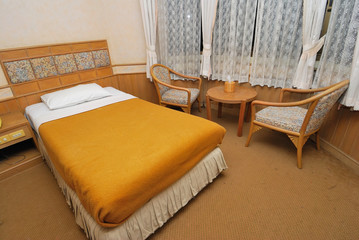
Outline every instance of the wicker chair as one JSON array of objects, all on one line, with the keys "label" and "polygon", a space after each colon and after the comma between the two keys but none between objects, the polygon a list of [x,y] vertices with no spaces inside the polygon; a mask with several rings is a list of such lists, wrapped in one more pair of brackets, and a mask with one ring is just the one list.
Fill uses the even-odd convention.
[{"label": "wicker chair", "polygon": [[[286,133],[297,149],[297,167],[301,169],[302,167],[302,148],[311,134],[316,134],[316,146],[318,150],[320,149],[319,136],[318,132],[326,116],[336,102],[344,92],[348,86],[350,80],[346,80],[325,88],[304,90],[296,89],[282,89],[280,93],[280,99],[278,103],[261,101],[257,100],[253,101],[251,105],[251,124],[249,134],[245,146],[248,147],[250,141],[253,133],[259,130],[263,127]],[[283,96],[285,92],[303,93],[306,94],[314,93],[314,95],[304,100],[295,102],[283,103]],[[257,105],[267,106],[267,107],[257,112],[255,111]],[[304,105],[308,106],[308,108],[300,107]]]},{"label": "wicker chair", "polygon": [[[163,106],[171,105],[174,106],[178,106],[182,108],[184,112],[190,113],[192,104],[197,100],[198,102],[198,110],[201,111],[200,106],[200,92],[202,80],[198,77],[187,76],[176,72],[166,66],[159,64],[155,64],[151,66],[151,74],[153,78],[159,99],[159,104]],[[171,85],[171,79],[170,74],[174,74],[184,78],[185,79],[192,79],[198,81],[198,88],[187,88]]]}]

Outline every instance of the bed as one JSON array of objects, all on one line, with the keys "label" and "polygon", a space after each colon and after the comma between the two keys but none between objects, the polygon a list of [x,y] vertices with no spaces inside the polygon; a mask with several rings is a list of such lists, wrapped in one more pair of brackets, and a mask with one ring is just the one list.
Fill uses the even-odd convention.
[{"label": "bed", "polygon": [[75,104],[65,105],[66,99],[80,95],[70,89],[55,92],[55,100],[51,98],[42,98],[43,102],[31,105],[26,108],[25,113],[38,136],[40,148],[68,203],[74,212],[77,224],[83,229],[89,239],[144,239],[153,233],[219,175],[227,167],[219,146],[225,134],[225,129],[217,124],[198,117],[162,107],[142,100],[111,87],[102,88],[97,85],[95,88],[100,88],[108,94],[101,97],[93,97],[89,100],[85,98]]}]

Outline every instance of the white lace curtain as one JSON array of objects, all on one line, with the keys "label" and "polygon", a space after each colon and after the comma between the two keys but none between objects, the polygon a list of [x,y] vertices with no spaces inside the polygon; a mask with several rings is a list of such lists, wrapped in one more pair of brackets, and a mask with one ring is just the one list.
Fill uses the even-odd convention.
[{"label": "white lace curtain", "polygon": [[255,39],[253,58],[253,62],[251,70],[250,83],[254,85],[281,87],[292,87],[292,80],[296,70],[301,51],[302,41],[302,1],[280,0],[258,0],[257,18],[256,22]]},{"label": "white lace curtain", "polygon": [[323,21],[326,7],[327,0],[304,0],[303,17],[303,51],[299,61],[298,65],[293,81],[293,86],[299,88],[307,89],[311,87],[313,78],[314,66],[316,59],[317,52],[320,50],[324,43],[324,36],[319,39],[322,28]]},{"label": "white lace curtain", "polygon": [[175,70],[176,71],[186,75],[199,76],[200,74],[200,54],[201,32],[201,19],[200,0],[183,0],[179,1],[157,0],[158,6],[158,12],[159,52],[161,63]]},{"label": "white lace curtain", "polygon": [[211,72],[210,55],[211,57],[212,36],[213,28],[215,20],[218,0],[201,0],[202,23],[203,43],[203,49],[201,65],[201,75],[205,76],[210,77]]},{"label": "white lace curtain", "polygon": [[[333,4],[331,15],[325,42],[318,69],[315,76],[313,87],[322,87],[330,85],[346,79],[350,79],[350,84],[342,102],[345,106],[357,106],[353,108],[359,111],[358,100],[359,91],[358,88],[358,82],[359,80],[357,58],[358,53],[354,53],[359,47],[355,47],[358,38],[359,16],[359,0],[344,1],[336,0]],[[356,58],[353,62],[353,55],[356,54]]]},{"label": "white lace curtain", "polygon": [[226,81],[231,80],[237,80],[240,82],[248,82],[249,71],[253,39],[253,35],[257,1],[258,0],[219,0],[215,26],[213,32],[212,73],[212,79],[217,79]]},{"label": "white lace curtain", "polygon": [[147,57],[146,70],[147,78],[151,79],[150,68],[152,65],[157,63],[156,46],[156,27],[157,23],[156,8],[156,0],[140,0],[140,4],[143,23],[146,43]]},{"label": "white lace curtain", "polygon": [[355,47],[353,60],[351,73],[350,78],[350,85],[342,101],[342,103],[346,106],[352,107],[353,110],[358,111],[359,111],[359,40],[358,42],[359,36],[359,32],[357,35],[356,45]]}]

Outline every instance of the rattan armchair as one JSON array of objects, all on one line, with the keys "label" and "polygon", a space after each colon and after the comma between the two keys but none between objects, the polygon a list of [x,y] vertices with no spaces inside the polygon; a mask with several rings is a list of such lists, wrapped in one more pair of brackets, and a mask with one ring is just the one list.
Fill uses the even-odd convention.
[{"label": "rattan armchair", "polygon": [[[201,111],[200,104],[200,91],[202,82],[201,78],[197,77],[189,76],[181,74],[173,70],[166,66],[159,64],[155,64],[151,66],[151,75],[153,79],[155,85],[159,100],[159,104],[163,106],[171,105],[181,107],[184,112],[190,113],[192,105],[196,99],[198,102],[198,110]],[[190,79],[198,81],[198,88],[187,88],[183,87],[175,86],[171,84],[171,73],[181,77],[185,79]]]},{"label": "rattan armchair", "polygon": [[[256,100],[251,103],[251,124],[249,134],[245,146],[248,147],[253,133],[264,127],[287,134],[297,149],[297,167],[302,169],[302,149],[311,134],[316,134],[316,146],[319,151],[320,145],[318,132],[326,116],[336,102],[344,92],[348,86],[350,80],[346,80],[324,88],[304,90],[286,88],[281,90],[280,95],[280,99],[278,103],[274,102],[269,102]],[[314,95],[304,100],[293,102],[283,103],[283,97],[285,92],[309,94],[313,93]],[[256,106],[260,105],[267,107],[257,112],[256,111]]]}]

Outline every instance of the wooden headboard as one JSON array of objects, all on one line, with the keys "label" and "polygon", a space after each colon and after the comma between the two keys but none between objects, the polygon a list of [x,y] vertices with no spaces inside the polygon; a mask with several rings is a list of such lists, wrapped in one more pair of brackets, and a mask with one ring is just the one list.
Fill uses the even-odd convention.
[{"label": "wooden headboard", "polygon": [[14,97],[0,101],[0,114],[15,111],[19,111],[23,112],[26,106],[40,102],[40,96],[46,93],[73,86],[82,83],[86,83],[95,82],[103,86],[113,86],[117,83],[113,79],[113,71],[108,47],[106,40],[93,41],[40,46],[4,50],[0,50],[0,62],[8,83],[7,86],[0,87],[0,89],[10,88]]}]

